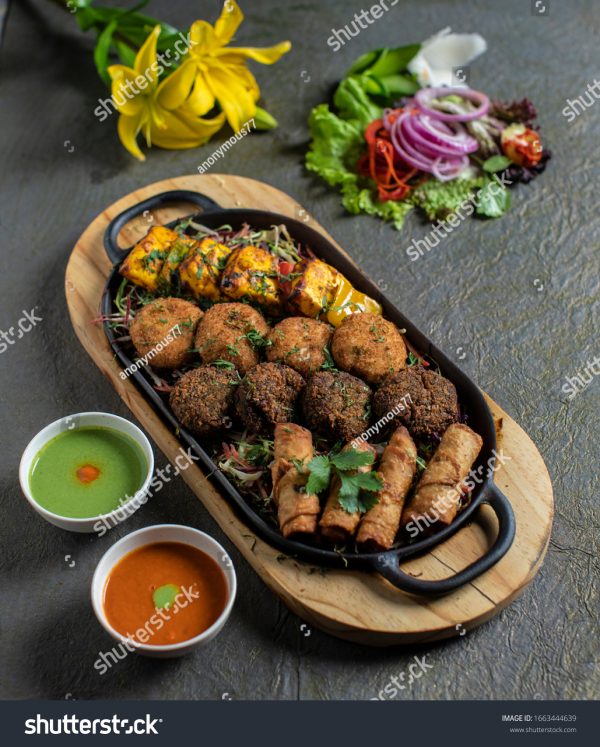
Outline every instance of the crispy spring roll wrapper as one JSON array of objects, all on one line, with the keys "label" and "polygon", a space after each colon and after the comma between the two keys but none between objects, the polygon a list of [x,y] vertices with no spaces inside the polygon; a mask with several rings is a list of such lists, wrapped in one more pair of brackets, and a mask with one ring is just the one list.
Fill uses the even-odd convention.
[{"label": "crispy spring roll wrapper", "polygon": [[378,502],[362,517],[357,534],[357,543],[367,549],[372,551],[387,550],[392,546],[400,525],[400,521],[405,500],[413,482],[416,470],[417,449],[408,431],[403,425],[394,431],[384,450],[378,471],[383,481],[383,487],[378,494]]},{"label": "crispy spring roll wrapper", "polygon": [[273,494],[275,496],[278,482],[287,471],[293,467],[292,459],[297,459],[303,463],[309,461],[313,455],[312,432],[294,423],[279,423],[275,425],[274,442],[274,457],[271,467]]},{"label": "crispy spring roll wrapper", "polygon": [[278,520],[281,532],[285,538],[298,534],[315,534],[317,527],[317,519],[320,512],[320,503],[317,495],[306,493],[305,488],[308,476],[299,472],[292,459],[305,464],[313,457],[312,432],[294,423],[276,424],[274,440],[274,458],[271,468],[273,483],[273,499],[277,507]]},{"label": "crispy spring roll wrapper", "polygon": [[[340,480],[334,476],[330,489],[322,517],[319,522],[322,535],[330,541],[337,544],[345,544],[355,533],[360,520],[360,512],[347,512],[339,503]],[[358,441],[353,448],[359,451],[369,452],[375,455],[376,451],[373,446],[364,441]],[[373,465],[367,465],[356,469],[353,473],[365,473],[372,471]],[[343,451],[349,451],[353,446],[353,442],[345,446]]]},{"label": "crispy spring roll wrapper", "polygon": [[454,423],[447,428],[435,452],[417,485],[414,495],[404,512],[402,518],[402,527],[412,522],[418,525],[418,520],[427,521],[427,527],[433,521],[448,525],[454,520],[458,509],[462,483],[467,476],[481,449],[483,442],[481,437],[467,426],[463,424]]},{"label": "crispy spring roll wrapper", "polygon": [[276,501],[278,513],[278,520],[281,532],[285,538],[298,534],[314,534],[317,529],[317,522],[320,511],[320,503],[317,495],[304,492],[308,476],[300,473],[293,467],[279,479],[276,494]]}]

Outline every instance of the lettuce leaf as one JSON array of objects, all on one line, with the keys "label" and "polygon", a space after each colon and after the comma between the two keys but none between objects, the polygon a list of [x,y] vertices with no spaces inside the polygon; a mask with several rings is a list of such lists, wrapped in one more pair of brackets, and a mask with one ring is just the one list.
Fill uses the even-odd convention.
[{"label": "lettuce leaf", "polygon": [[372,121],[381,117],[383,112],[382,108],[373,103],[369,98],[357,79],[351,77],[343,80],[335,91],[333,102],[338,111],[341,118],[352,122],[364,130]]},{"label": "lettuce leaf", "polygon": [[427,180],[413,191],[410,197],[411,202],[425,211],[430,221],[445,220],[464,202],[474,197],[475,191],[482,187],[485,178],[479,177],[459,178],[445,182],[440,182],[434,179]]},{"label": "lettuce leaf", "polygon": [[379,217],[386,221],[392,222],[397,230],[401,230],[406,216],[414,206],[408,201],[379,201],[376,190],[371,187],[348,182],[342,188],[342,203],[346,210],[353,214],[364,213]]},{"label": "lettuce leaf", "polygon": [[366,213],[394,223],[398,230],[402,227],[405,215],[413,208],[410,202],[379,202],[375,186],[356,172],[356,163],[365,149],[364,130],[367,125],[382,114],[381,109],[373,104],[355,80],[348,78],[342,82],[335,93],[334,102],[339,111],[339,116],[331,111],[326,104],[320,104],[312,110],[309,121],[312,140],[306,159],[307,168],[321,176],[330,186],[341,186],[343,207],[352,214]]},{"label": "lettuce leaf", "polygon": [[329,184],[333,186],[346,183],[348,181],[357,181],[358,175],[354,169],[356,163],[364,147],[363,142],[363,131],[359,124],[342,119],[330,111],[326,104],[320,104],[312,110],[309,120],[309,126],[312,136],[312,140],[306,159],[306,165],[308,169],[317,173]]}]

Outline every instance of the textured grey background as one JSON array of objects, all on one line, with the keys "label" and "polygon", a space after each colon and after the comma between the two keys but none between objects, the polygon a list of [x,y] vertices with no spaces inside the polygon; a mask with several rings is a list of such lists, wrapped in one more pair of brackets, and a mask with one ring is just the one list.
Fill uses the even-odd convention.
[{"label": "textured grey background", "polygon": [[[390,297],[438,344],[459,364],[529,432],[545,457],[554,483],[557,513],[551,546],[541,573],[522,597],[488,624],[462,638],[428,648],[379,651],[344,643],[313,630],[310,635],[244,563],[182,481],[173,481],[137,515],[102,539],[65,533],[49,525],[32,512],[20,494],[17,477],[19,456],[31,436],[51,420],[71,412],[102,409],[128,416],[128,411],[80,346],[69,325],[63,294],[63,274],[69,253],[80,232],[106,205],[147,182],[194,171],[221,140],[194,151],[151,151],[143,165],[130,158],[117,140],[115,116],[100,124],[92,113],[98,97],[107,95],[92,66],[92,40],[78,31],[72,18],[44,0],[12,2],[0,58],[2,208],[0,218],[2,260],[0,329],[7,329],[34,305],[44,321],[0,356],[2,417],[1,516],[0,696],[13,698],[370,699],[418,655],[434,666],[398,698],[599,698],[598,658],[598,406],[599,380],[569,402],[561,391],[562,384],[598,353],[599,270],[598,159],[600,103],[569,124],[561,113],[566,98],[578,97],[598,73],[600,25],[598,3],[545,1],[549,14],[533,16],[530,0],[455,2],[405,0],[335,54],[326,44],[327,37],[370,3],[359,0],[328,2],[243,1],[247,18],[238,35],[238,43],[264,46],[290,37],[294,50],[273,68],[255,67],[268,109],[279,119],[281,127],[273,133],[245,138],[213,170],[260,178],[286,191],[304,205],[376,280],[386,280]],[[429,227],[414,214],[401,234],[374,219],[344,215],[337,196],[303,169],[309,109],[325,99],[354,57],[371,48],[421,40],[447,24],[457,31],[480,31],[489,41],[489,52],[471,67],[471,85],[503,98],[530,96],[538,107],[544,140],[555,154],[548,170],[534,185],[517,187],[511,214],[495,222],[467,220],[426,257],[411,263],[404,252],[412,237],[425,237]],[[224,542],[236,561],[240,590],[232,618],[217,642],[187,659],[162,662],[131,656],[101,678],[92,666],[96,655],[113,644],[96,622],[89,603],[89,585],[95,564],[109,545],[128,531],[156,522],[178,522],[202,528]],[[149,12],[183,27],[199,16],[215,21],[220,3],[153,0]]]}]

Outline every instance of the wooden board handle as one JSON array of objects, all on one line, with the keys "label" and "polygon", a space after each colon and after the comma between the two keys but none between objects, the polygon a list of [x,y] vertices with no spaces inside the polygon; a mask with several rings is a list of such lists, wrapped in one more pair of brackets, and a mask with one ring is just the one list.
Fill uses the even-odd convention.
[{"label": "wooden board handle", "polygon": [[488,570],[500,560],[508,551],[514,539],[516,527],[514,514],[510,502],[491,480],[484,488],[486,494],[481,502],[489,504],[497,516],[499,524],[498,534],[494,543],[482,557],[454,575],[440,580],[433,581],[421,580],[400,570],[396,556],[383,554],[375,561],[376,570],[393,585],[401,590],[414,594],[437,595],[446,594],[473,580]]},{"label": "wooden board handle", "polygon": [[118,245],[118,235],[126,224],[146,211],[157,209],[173,203],[186,202],[199,206],[205,212],[210,212],[215,209],[221,209],[220,205],[209,197],[201,193],[188,190],[173,190],[157,194],[124,210],[110,222],[104,235],[104,246],[110,260],[113,265],[123,262],[130,249],[121,249]]}]

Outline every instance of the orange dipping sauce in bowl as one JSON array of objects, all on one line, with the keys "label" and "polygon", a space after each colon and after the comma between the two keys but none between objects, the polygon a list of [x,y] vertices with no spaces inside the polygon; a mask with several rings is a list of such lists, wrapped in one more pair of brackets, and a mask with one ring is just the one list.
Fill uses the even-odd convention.
[{"label": "orange dipping sauce in bowl", "polygon": [[217,620],[227,605],[228,593],[227,579],[218,564],[207,554],[193,546],[179,542],[155,542],[138,548],[125,555],[110,571],[104,587],[103,608],[108,623],[120,634],[147,645],[171,645],[189,640],[208,630]]}]

